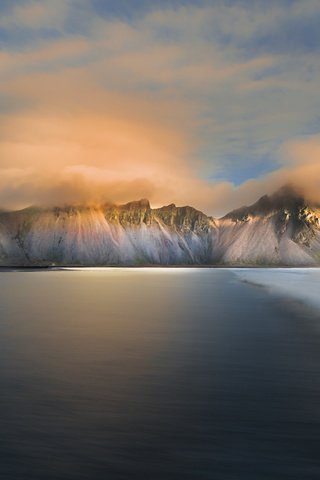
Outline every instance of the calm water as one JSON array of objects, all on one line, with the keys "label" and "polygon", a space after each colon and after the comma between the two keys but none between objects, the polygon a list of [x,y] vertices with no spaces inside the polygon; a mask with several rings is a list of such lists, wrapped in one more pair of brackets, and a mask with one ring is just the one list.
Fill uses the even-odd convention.
[{"label": "calm water", "polygon": [[109,269],[103,270],[0,273],[0,478],[6,480],[63,480],[174,479],[251,480],[320,479],[320,314],[298,302],[275,296],[263,288],[244,283],[230,270],[184,269]]}]

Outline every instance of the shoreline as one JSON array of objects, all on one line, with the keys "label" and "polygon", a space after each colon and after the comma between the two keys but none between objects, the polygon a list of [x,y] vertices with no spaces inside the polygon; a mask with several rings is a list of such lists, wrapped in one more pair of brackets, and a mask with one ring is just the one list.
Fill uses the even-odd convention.
[{"label": "shoreline", "polygon": [[176,265],[157,265],[149,264],[147,265],[55,265],[57,266],[49,265],[6,265],[0,266],[0,272],[23,271],[59,271],[91,269],[251,269],[255,270],[266,269],[271,269],[275,270],[280,269],[315,269],[320,268],[320,266],[302,265],[294,266],[296,265],[245,265],[241,264],[227,265],[208,265],[198,264],[190,265],[186,264]]}]

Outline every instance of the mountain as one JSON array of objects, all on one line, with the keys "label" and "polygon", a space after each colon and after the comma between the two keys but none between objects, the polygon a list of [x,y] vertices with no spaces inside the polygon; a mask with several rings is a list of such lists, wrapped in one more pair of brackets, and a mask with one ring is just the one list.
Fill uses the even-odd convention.
[{"label": "mountain", "polygon": [[125,205],[109,205],[89,207],[71,207],[47,209],[29,208],[16,212],[0,213],[0,264],[13,264],[17,265],[40,264],[106,265],[181,264],[200,264],[208,262],[212,230],[214,226],[214,221],[202,213],[190,207],[179,208],[172,204],[158,209],[151,209],[149,202],[143,199],[137,202],[132,202]]},{"label": "mountain", "polygon": [[48,208],[30,208],[13,212],[0,211],[0,265],[153,265],[197,265],[224,264],[231,265],[320,265],[320,208],[307,206],[304,197],[285,187],[273,195],[261,197],[254,205],[242,207],[229,213],[221,219],[214,219],[189,206],[178,207],[173,204],[152,210],[147,199],[120,205],[79,206]]},{"label": "mountain", "polygon": [[243,207],[229,213],[218,222],[218,235],[214,247],[216,258],[227,264],[240,263],[259,265],[320,265],[320,208],[308,206],[303,196],[288,187],[284,187],[271,196],[263,196],[254,204],[248,207]]}]

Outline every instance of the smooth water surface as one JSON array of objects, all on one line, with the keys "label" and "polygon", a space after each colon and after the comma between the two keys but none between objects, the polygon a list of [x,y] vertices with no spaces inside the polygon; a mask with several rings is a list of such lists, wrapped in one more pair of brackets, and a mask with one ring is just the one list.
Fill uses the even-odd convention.
[{"label": "smooth water surface", "polygon": [[86,269],[74,271],[4,272],[0,273],[0,478],[6,480],[109,480],[127,479],[167,480],[176,479],[251,480],[320,479],[320,313],[291,297],[273,295],[264,288],[247,283],[230,269]]}]

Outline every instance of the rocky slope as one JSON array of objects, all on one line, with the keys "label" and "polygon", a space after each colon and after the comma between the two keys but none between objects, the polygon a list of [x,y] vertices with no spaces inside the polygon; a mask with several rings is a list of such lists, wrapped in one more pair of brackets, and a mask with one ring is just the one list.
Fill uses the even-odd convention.
[{"label": "rocky slope", "polygon": [[315,207],[311,208],[306,203],[303,197],[299,196],[289,189],[282,189],[272,196],[264,196],[253,205],[248,207],[243,207],[230,213],[218,221],[218,234],[215,238],[214,247],[215,258],[227,264],[242,263],[240,264],[269,265],[320,265],[320,209]]},{"label": "rocky slope", "polygon": [[28,208],[17,212],[0,213],[0,264],[18,265],[41,264],[106,265],[181,264],[201,264],[209,261],[208,253],[211,249],[211,234],[214,227],[214,221],[202,213],[190,207],[177,208],[174,204],[158,209],[151,209],[147,199],[120,206],[108,205],[97,207],[74,207],[47,209]]},{"label": "rocky slope", "polygon": [[239,208],[220,219],[214,219],[191,207],[177,207],[173,204],[153,210],[146,199],[118,206],[112,205],[89,207],[72,207],[45,209],[30,208],[14,212],[0,212],[0,265],[128,265],[173,264],[282,265],[320,265],[320,209],[307,206],[303,198],[290,191],[283,189],[271,197],[265,196],[252,206]]}]

